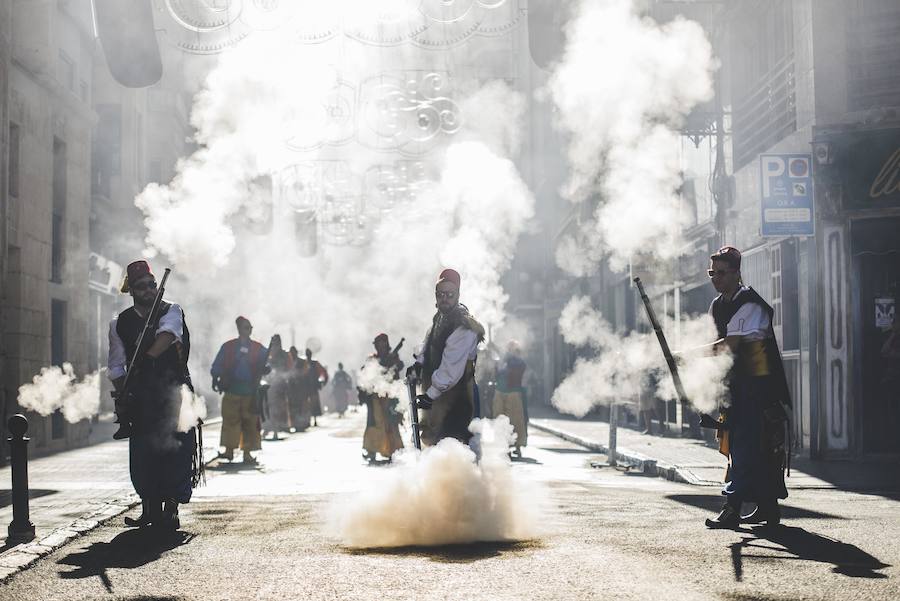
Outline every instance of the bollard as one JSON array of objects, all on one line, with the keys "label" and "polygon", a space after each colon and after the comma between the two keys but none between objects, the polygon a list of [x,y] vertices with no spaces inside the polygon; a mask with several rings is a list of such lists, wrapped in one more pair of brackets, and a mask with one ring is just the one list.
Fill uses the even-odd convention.
[{"label": "bollard", "polygon": [[9,524],[7,544],[17,544],[32,541],[35,537],[35,526],[30,522],[29,505],[29,494],[27,456],[27,446],[30,438],[25,437],[28,427],[27,418],[21,414],[15,414],[8,419],[8,428],[11,435],[8,439],[10,446],[12,482],[13,521]]},{"label": "bollard", "polygon": [[617,434],[618,408],[617,404],[613,403],[610,405],[609,422],[609,431],[608,454],[608,464],[613,467],[617,466],[616,456]]}]

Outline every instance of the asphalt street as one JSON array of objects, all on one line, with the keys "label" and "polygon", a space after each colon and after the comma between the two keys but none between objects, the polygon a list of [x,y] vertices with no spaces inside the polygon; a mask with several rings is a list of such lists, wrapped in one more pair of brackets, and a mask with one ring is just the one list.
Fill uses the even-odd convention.
[{"label": "asphalt street", "polygon": [[786,504],[781,528],[747,528],[740,531],[707,531],[702,522],[722,504],[715,490],[590,465],[606,458],[551,436],[533,432],[523,460],[514,462],[514,474],[546,489],[550,502],[541,518],[543,533],[534,540],[441,547],[362,550],[347,549],[329,532],[327,515],[356,491],[378,483],[390,466],[368,466],[360,456],[364,412],[341,419],[325,417],[321,426],[279,442],[265,442],[259,468],[223,464],[212,468],[208,482],[182,512],[182,530],[170,535],[122,528],[120,516],[62,547],[1,586],[0,599],[187,599],[655,599],[787,600],[792,599],[900,599],[900,498],[829,490],[793,490]]}]

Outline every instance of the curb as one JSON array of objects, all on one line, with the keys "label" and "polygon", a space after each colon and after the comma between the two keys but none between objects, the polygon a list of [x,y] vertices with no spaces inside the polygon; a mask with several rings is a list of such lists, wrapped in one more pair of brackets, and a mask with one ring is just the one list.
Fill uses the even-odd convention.
[{"label": "curb", "polygon": [[[30,567],[37,561],[77,538],[93,530],[108,520],[132,509],[140,503],[140,499],[135,492],[128,495],[103,503],[97,510],[80,517],[69,524],[55,529],[43,537],[11,547],[7,552],[0,554],[0,584],[4,583],[12,576]],[[213,418],[203,424],[205,425],[221,423],[221,418]],[[217,458],[213,457],[204,461],[207,466]]]},{"label": "curb", "polygon": [[[616,452],[616,461],[636,469],[646,476],[653,476],[676,482],[697,486],[721,486],[721,482],[715,482],[699,478],[688,469],[673,465],[666,464],[633,451],[617,447]],[[608,454],[609,450],[608,446],[536,420],[530,420],[529,426],[600,453]]]}]

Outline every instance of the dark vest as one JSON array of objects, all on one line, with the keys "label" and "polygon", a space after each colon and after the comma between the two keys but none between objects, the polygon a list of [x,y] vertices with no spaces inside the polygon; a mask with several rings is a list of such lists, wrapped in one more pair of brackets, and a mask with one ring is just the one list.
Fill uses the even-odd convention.
[{"label": "dark vest", "polygon": [[[432,375],[440,366],[447,341],[452,333],[460,326],[471,330],[473,319],[464,305],[460,304],[446,315],[438,311],[433,318],[432,326],[426,338],[423,361],[423,378],[425,383],[430,386]],[[484,338],[481,334],[478,341]]]},{"label": "dark vest", "polygon": [[[190,380],[187,365],[190,349],[190,334],[183,314],[183,329],[181,345],[172,344],[156,361],[156,374],[174,383],[186,383]],[[134,308],[130,307],[119,314],[116,325],[116,331],[125,346],[126,364],[130,363],[137,349],[137,341],[144,326],[145,318],[140,316]],[[152,325],[149,332],[149,338],[145,342],[145,349],[150,347],[155,339],[155,333],[159,325],[159,319]],[[164,315],[173,307],[171,303],[163,302],[160,307],[159,318]]]},{"label": "dark vest", "polygon": [[[773,385],[773,393],[782,404],[791,406],[792,402],[781,356],[774,333],[772,322],[774,310],[751,286],[743,291],[733,301],[725,301],[720,294],[712,303],[710,311],[714,320],[718,335],[720,339],[726,337],[728,324],[741,307],[749,303],[754,303],[762,307],[769,317],[770,323],[766,338],[758,342],[764,351],[768,374],[772,377]],[[741,368],[743,361],[741,354],[747,351],[742,343],[738,349],[735,365],[729,377],[732,383],[738,378],[742,376]]]}]

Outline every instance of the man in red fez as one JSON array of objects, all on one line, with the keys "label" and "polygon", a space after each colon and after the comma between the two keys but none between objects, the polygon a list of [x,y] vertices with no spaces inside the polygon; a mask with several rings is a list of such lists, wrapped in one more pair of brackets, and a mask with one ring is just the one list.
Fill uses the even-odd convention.
[{"label": "man in red fez", "polygon": [[484,338],[485,330],[459,301],[461,280],[460,274],[452,269],[445,269],[439,274],[435,287],[435,295],[437,312],[424,340],[422,353],[415,358],[421,371],[424,392],[417,397],[417,406],[424,410],[420,425],[422,443],[432,445],[444,438],[451,437],[467,443],[471,436],[468,427],[475,414],[476,395],[475,386],[475,361],[477,357],[477,346]]},{"label": "man in red fez", "polygon": [[189,502],[197,474],[194,470],[196,446],[196,431],[192,427],[186,432],[178,432],[183,387],[191,388],[187,363],[190,347],[190,337],[180,305],[161,300],[159,312],[150,327],[141,348],[137,348],[138,339],[144,328],[157,295],[157,283],[148,263],[140,259],[128,265],[126,278],[121,289],[131,295],[133,304],[111,321],[109,331],[108,374],[117,392],[121,392],[132,357],[137,356],[129,382],[128,398],[116,403],[121,427],[115,438],[129,438],[129,464],[132,482],[142,501],[142,513],[138,519],[124,518],[127,525],[140,527],[151,525],[171,530],[179,528],[178,504]]},{"label": "man in red fez", "polygon": [[[772,324],[773,308],[753,289],[743,284],[741,276],[741,254],[735,247],[725,246],[711,256],[708,274],[717,294],[709,309],[717,328],[718,340],[714,345],[718,352],[728,352],[734,356],[734,365],[729,373],[727,383],[729,403],[723,411],[719,430],[720,452],[729,458],[729,466],[723,493],[727,501],[719,515],[705,521],[708,528],[737,528],[742,521],[774,525],[780,522],[779,500],[787,497],[783,471],[789,446],[785,439],[786,426],[791,404],[790,394]],[[756,503],[757,508],[752,514],[744,516],[740,514],[742,502]]]},{"label": "man in red fez", "polygon": [[240,447],[243,453],[243,462],[250,464],[257,463],[251,452],[261,449],[261,426],[258,405],[258,391],[261,379],[267,371],[268,350],[262,344],[250,338],[253,329],[250,321],[246,317],[240,316],[235,319],[238,337],[227,341],[220,348],[211,367],[213,390],[223,393],[221,405],[222,421],[220,444],[225,450],[222,457],[232,462],[234,456],[234,449]]}]

